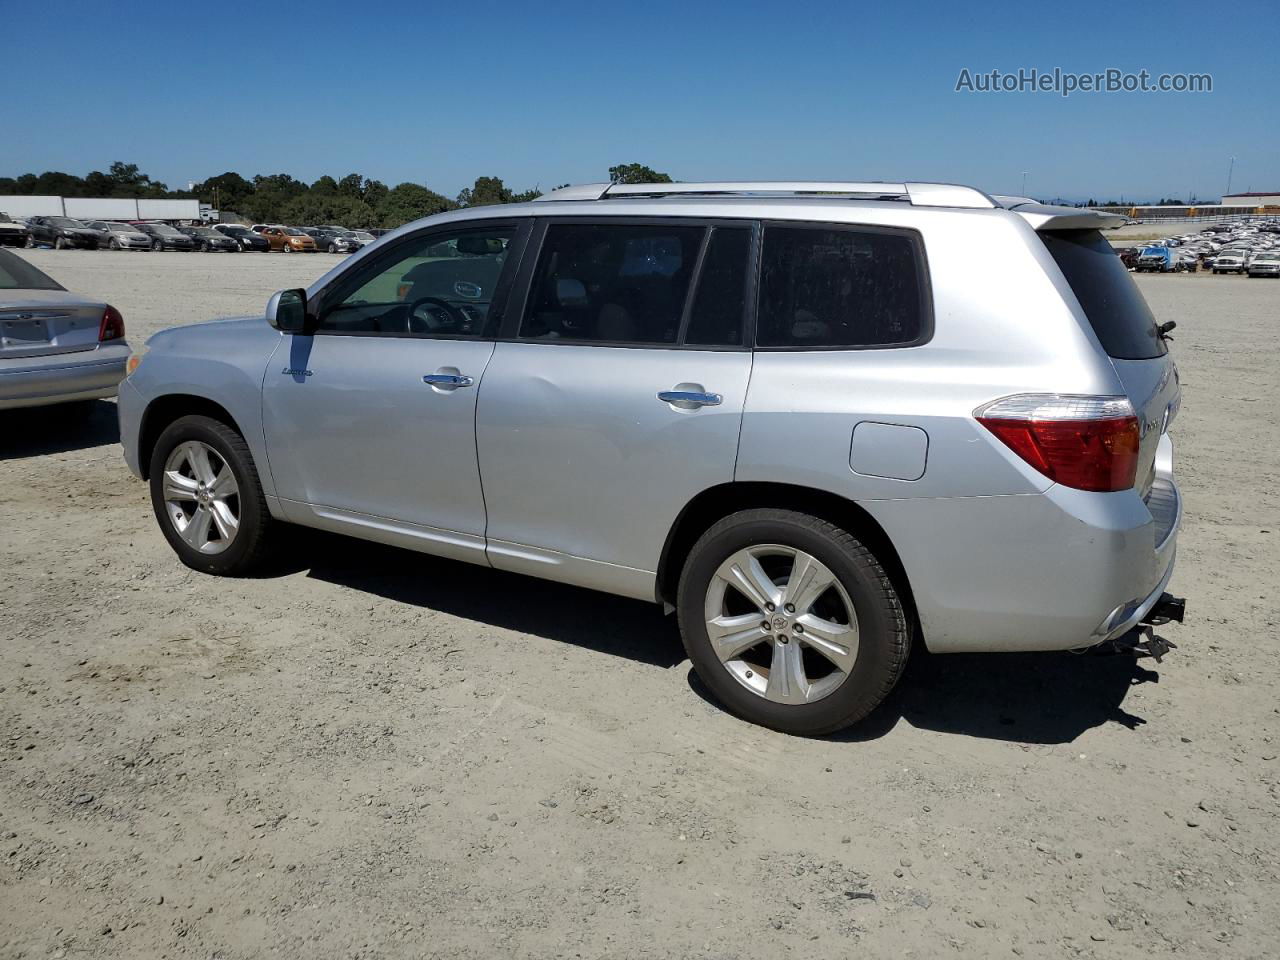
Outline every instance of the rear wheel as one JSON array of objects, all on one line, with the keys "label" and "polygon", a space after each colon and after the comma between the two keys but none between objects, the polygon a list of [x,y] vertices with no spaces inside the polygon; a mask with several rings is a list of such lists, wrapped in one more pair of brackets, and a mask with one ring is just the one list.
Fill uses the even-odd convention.
[{"label": "rear wheel", "polygon": [[166,538],[184,564],[201,572],[229,576],[250,575],[266,566],[274,522],[269,513],[257,471],[247,444],[239,433],[219,421],[203,416],[184,416],[168,426],[158,439],[150,461],[150,482],[153,510]]},{"label": "rear wheel", "polygon": [[892,690],[906,664],[910,640],[909,626],[899,596],[876,557],[850,533],[819,518],[788,510],[760,509],[735,513],[712,526],[693,547],[681,575],[676,606],[685,647],[700,678],[729,709],[746,719],[790,734],[821,735],[850,726],[867,716]]},{"label": "rear wheel", "polygon": [[60,250],[64,249],[66,245],[65,241],[63,237],[60,236],[55,238],[53,246],[55,250]]}]

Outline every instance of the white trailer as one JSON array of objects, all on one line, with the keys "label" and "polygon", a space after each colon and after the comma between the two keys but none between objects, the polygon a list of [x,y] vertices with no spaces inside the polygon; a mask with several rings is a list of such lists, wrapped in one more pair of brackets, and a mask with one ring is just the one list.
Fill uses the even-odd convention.
[{"label": "white trailer", "polygon": [[148,220],[188,220],[195,221],[200,219],[200,202],[196,199],[139,199],[137,203],[138,211],[137,219]]},{"label": "white trailer", "polygon": [[137,200],[130,198],[64,198],[63,203],[66,216],[86,221],[130,221],[140,219]]},{"label": "white trailer", "polygon": [[0,209],[11,216],[24,218],[34,216],[65,216],[62,198],[57,196],[39,196],[7,195],[0,197]]}]

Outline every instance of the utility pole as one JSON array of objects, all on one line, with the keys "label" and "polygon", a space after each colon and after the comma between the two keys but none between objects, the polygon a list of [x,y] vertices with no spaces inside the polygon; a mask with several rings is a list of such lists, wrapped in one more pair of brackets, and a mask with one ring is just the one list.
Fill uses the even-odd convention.
[{"label": "utility pole", "polygon": [[1223,196],[1229,196],[1231,192],[1231,187],[1235,156],[1231,156],[1227,183],[1226,194]]},{"label": "utility pole", "polygon": [[1026,194],[1026,185],[1027,171],[1022,171],[1022,179],[1020,195],[1025,196]]}]

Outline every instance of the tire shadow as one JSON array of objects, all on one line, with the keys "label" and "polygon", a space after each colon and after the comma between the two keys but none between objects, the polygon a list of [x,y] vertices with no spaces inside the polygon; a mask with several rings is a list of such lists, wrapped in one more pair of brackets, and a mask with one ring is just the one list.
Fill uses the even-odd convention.
[{"label": "tire shadow", "polygon": [[[1159,683],[1159,675],[1128,655],[1078,655],[1067,652],[964,654],[933,655],[917,648],[893,693],[869,717],[850,729],[832,734],[829,739],[846,742],[866,742],[886,736],[902,721],[918,729],[1014,743],[1051,745],[1071,743],[1088,729],[1114,722],[1132,731],[1147,721],[1123,709],[1122,703],[1132,687],[1142,683]],[[707,702],[721,706],[706,686],[690,671],[690,687]]]},{"label": "tire shadow", "polygon": [[686,658],[673,617],[664,616],[659,606],[463,562],[436,558],[416,552],[316,531],[289,531],[299,537],[293,551],[298,558],[319,558],[292,568],[306,571],[309,577],[411,605],[442,612],[484,624],[561,642],[663,668],[671,668]]},{"label": "tire shadow", "polygon": [[[674,616],[665,616],[656,605],[324,532],[293,528],[286,573],[305,571],[309,577],[403,603],[668,669],[686,660]],[[1087,730],[1111,722],[1134,730],[1146,721],[1124,710],[1122,704],[1132,686],[1159,681],[1159,675],[1130,657],[1055,653],[968,654],[931,655],[917,644],[902,678],[889,698],[863,722],[830,738],[837,741],[862,742],[884,737],[903,721],[918,729],[1025,744],[1066,744]],[[724,708],[690,668],[687,679],[692,690],[709,703]]]},{"label": "tire shadow", "polygon": [[0,411],[0,461],[22,459],[120,443],[116,403],[105,400],[91,401],[42,407],[30,407]]}]

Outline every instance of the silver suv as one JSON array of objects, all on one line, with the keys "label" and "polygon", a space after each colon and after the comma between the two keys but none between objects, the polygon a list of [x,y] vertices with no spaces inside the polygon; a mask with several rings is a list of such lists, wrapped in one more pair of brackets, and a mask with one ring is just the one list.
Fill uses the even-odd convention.
[{"label": "silver suv", "polygon": [[1124,218],[935,183],[687,183],[565,187],[528,204],[454,211],[410,224],[368,246],[305,289],[277,292],[262,315],[162,331],[120,390],[121,433],[129,468],[149,483],[159,525],[184,564],[208,573],[239,576],[261,568],[282,523],[299,524],[661,603],[676,611],[689,658],[709,689],[742,717],[788,732],[819,735],[861,720],[893,689],[916,639],[933,652],[1062,650],[1116,642],[1159,653],[1137,633],[1177,613],[1167,594],[1181,509],[1167,431],[1179,405],[1178,378],[1161,329],[1101,232]]}]

